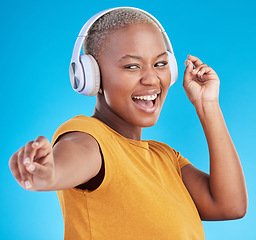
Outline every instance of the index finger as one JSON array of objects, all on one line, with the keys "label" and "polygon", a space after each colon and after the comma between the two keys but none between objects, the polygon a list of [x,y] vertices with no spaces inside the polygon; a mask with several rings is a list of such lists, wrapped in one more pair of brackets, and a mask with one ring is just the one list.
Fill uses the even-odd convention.
[{"label": "index finger", "polygon": [[35,141],[32,141],[26,144],[24,154],[24,164],[27,165],[31,164],[36,156],[38,150],[41,149],[47,148],[49,144],[49,142],[45,137],[39,136],[41,137],[37,137]]},{"label": "index finger", "polygon": [[37,137],[33,144],[33,147],[36,148],[43,148],[47,147],[45,148],[49,147],[50,144],[47,138],[43,136],[38,136],[40,137]]},{"label": "index finger", "polygon": [[36,150],[36,148],[38,145],[39,144],[34,142],[36,141],[31,141],[27,143],[24,147],[23,164],[26,166],[30,165],[32,163],[35,156],[37,148]]},{"label": "index finger", "polygon": [[191,55],[187,55],[189,56],[187,57],[189,61],[190,60],[195,66],[196,67],[198,67],[202,65],[203,63],[199,58]]}]

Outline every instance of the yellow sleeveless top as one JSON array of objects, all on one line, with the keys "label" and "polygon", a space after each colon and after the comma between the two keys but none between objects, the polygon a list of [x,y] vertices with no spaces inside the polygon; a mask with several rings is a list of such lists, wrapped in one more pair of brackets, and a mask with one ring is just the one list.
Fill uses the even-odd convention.
[{"label": "yellow sleeveless top", "polygon": [[94,118],[83,116],[78,116],[71,119],[59,127],[53,137],[52,146],[57,141],[58,137],[65,133],[75,131],[84,132],[89,134],[95,138],[99,145],[104,159],[105,169],[105,175],[103,181],[99,187],[94,191],[82,190],[75,188],[59,191],[57,192],[62,210],[64,221],[64,240],[137,240],[166,240],[170,239],[175,240],[197,240],[204,239],[204,233],[202,224],[197,210],[187,190],[182,181],[181,174],[181,168],[190,162],[167,145],[156,141],[137,141],[125,138],[100,121]]}]

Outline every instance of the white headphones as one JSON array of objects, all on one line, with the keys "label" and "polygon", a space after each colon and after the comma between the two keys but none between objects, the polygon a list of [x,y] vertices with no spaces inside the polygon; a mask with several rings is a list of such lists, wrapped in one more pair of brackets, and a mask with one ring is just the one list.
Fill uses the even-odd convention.
[{"label": "white headphones", "polygon": [[81,30],[77,39],[74,47],[71,61],[69,71],[70,76],[71,84],[74,90],[79,93],[88,96],[92,96],[96,95],[99,90],[100,86],[100,72],[99,67],[96,61],[93,56],[84,54],[80,55],[81,49],[85,39],[91,26],[102,16],[114,10],[119,9],[133,9],[139,11],[143,13],[152,19],[157,25],[161,31],[164,39],[169,59],[169,65],[171,73],[171,81],[170,86],[176,82],[178,73],[177,67],[177,63],[175,58],[171,43],[164,29],[158,20],[150,14],[140,9],[129,7],[118,7],[105,10],[98,13],[89,19],[85,24]]}]

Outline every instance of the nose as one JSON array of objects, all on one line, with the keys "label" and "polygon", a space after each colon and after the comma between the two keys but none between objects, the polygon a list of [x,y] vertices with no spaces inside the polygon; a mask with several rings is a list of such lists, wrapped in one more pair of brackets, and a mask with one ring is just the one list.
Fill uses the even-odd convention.
[{"label": "nose", "polygon": [[149,86],[154,86],[158,84],[159,84],[160,80],[153,66],[150,66],[145,69],[144,69],[141,79],[141,84]]}]

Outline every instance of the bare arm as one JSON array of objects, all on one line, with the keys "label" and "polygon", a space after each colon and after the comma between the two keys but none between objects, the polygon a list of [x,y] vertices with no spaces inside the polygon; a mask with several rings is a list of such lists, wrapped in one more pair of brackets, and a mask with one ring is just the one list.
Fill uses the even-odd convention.
[{"label": "bare arm", "polygon": [[52,149],[48,140],[43,137],[39,137],[34,141],[28,143],[12,156],[9,162],[10,168],[18,183],[24,188],[35,191],[47,191],[64,189],[74,187],[86,182],[98,174],[102,163],[99,147],[95,139],[88,134],[77,132],[69,133],[62,136]]},{"label": "bare arm", "polygon": [[[245,181],[243,172],[239,157],[236,150],[227,128],[218,102],[219,82],[217,75],[211,68],[204,64],[197,57],[189,56],[184,76],[184,88],[190,100],[194,105],[204,130],[208,145],[210,158],[210,175],[202,172],[192,166],[186,166],[182,168],[182,172],[183,180],[197,207],[200,215],[203,220],[215,220],[236,219],[244,216],[247,209],[247,194]],[[196,69],[193,72],[193,63]]]}]

